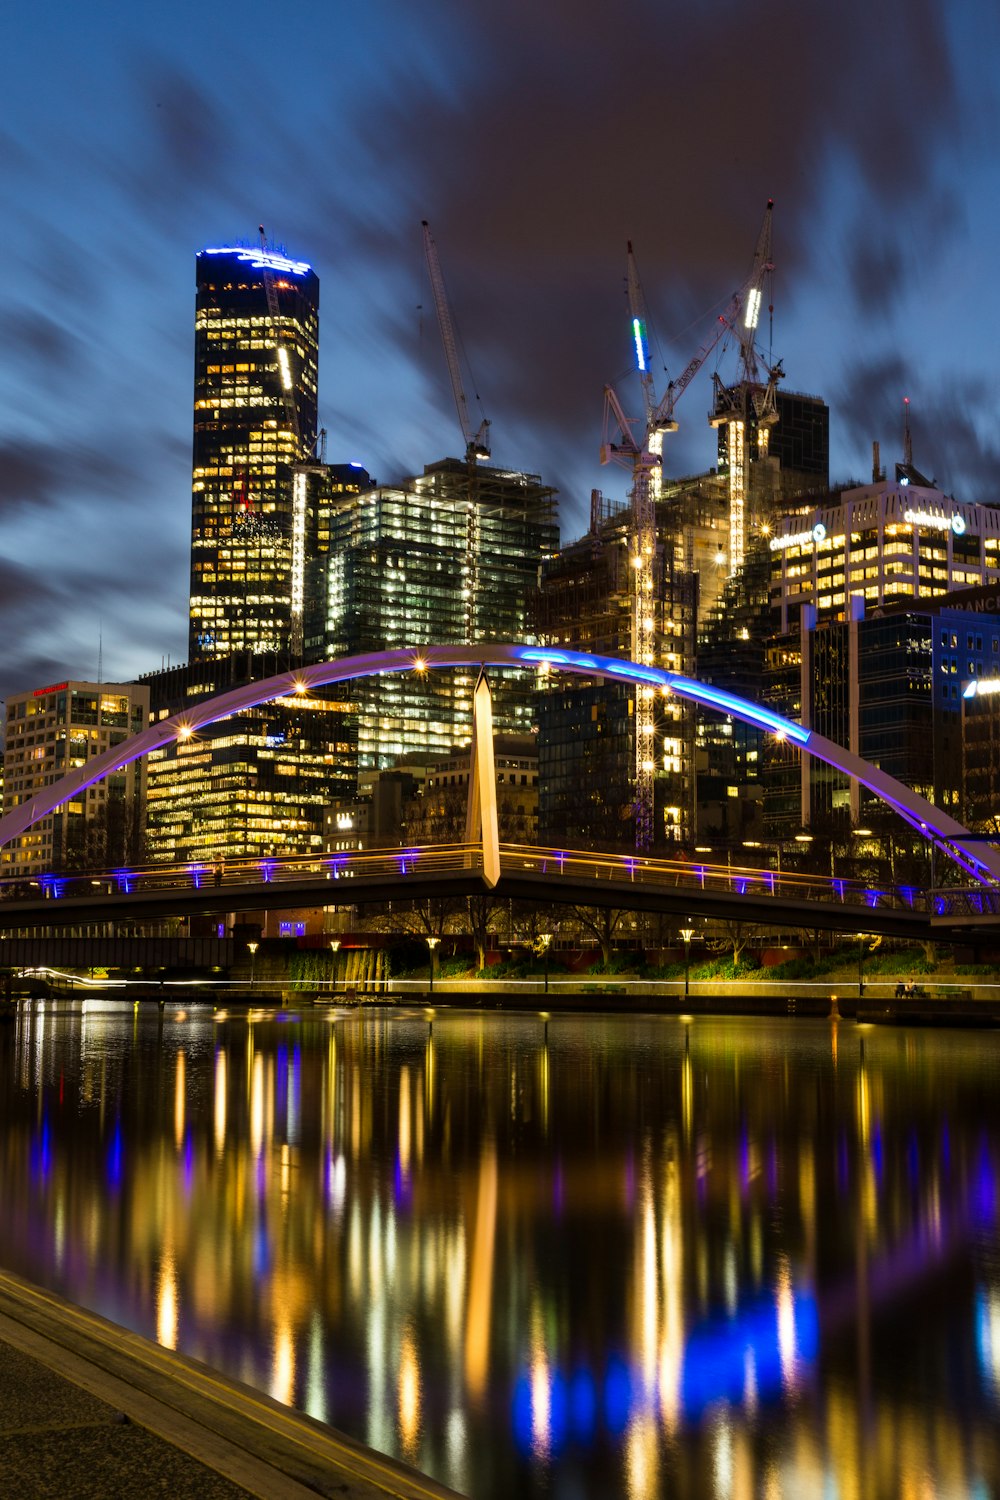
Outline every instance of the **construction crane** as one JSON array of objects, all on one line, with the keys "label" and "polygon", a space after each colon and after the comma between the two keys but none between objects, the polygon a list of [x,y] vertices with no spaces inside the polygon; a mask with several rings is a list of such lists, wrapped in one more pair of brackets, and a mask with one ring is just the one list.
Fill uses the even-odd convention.
[{"label": "construction crane", "polygon": [[463,387],[456,335],[436,247],[427,221],[422,221],[424,252],[434,298],[439,326],[460,424],[466,445],[465,456],[470,464],[490,459],[489,420],[484,418],[477,431],[473,431],[466,395]]},{"label": "construction crane", "polygon": [[[630,545],[632,585],[631,652],[633,661],[654,666],[656,650],[654,571],[656,551],[655,507],[662,490],[662,458],[664,434],[678,430],[674,412],[678,400],[724,336],[735,331],[740,339],[745,366],[753,360],[753,337],[759,315],[763,277],[770,265],[770,215],[773,204],[769,200],[764,230],[759,238],[750,275],[742,287],[733,294],[726,312],[719,316],[713,332],[657,402],[650,362],[647,312],[632,245],[627,245],[627,283],[632,336],[644,401],[643,431],[638,433],[639,421],[627,417],[612,386],[605,387],[604,441],[601,450],[601,463],[616,462],[632,469]],[[636,688],[634,804],[636,848],[648,848],[653,839],[655,750],[655,694],[652,687]]]},{"label": "construction crane", "polygon": [[728,316],[725,321],[741,347],[737,383],[730,389],[714,372],[715,400],[709,420],[712,427],[725,427],[729,498],[729,576],[733,576],[745,560],[747,493],[751,462],[750,439],[751,426],[757,431],[759,451],[766,454],[770,429],[777,421],[777,382],[784,376],[781,362],[767,366],[757,355],[756,342],[765,278],[774,271],[771,248],[773,200],[768,201],[749,276],[744,288],[741,315]]},{"label": "construction crane", "polygon": [[293,654],[302,654],[304,641],[304,604],[307,485],[306,473],[300,466],[312,456],[313,443],[304,444],[301,432],[289,351],[285,342],[274,272],[269,262],[265,230],[262,223],[259,228],[261,254],[260,267],[265,290],[281,400],[287,425],[293,436],[294,451],[292,485],[290,588],[290,648]]}]

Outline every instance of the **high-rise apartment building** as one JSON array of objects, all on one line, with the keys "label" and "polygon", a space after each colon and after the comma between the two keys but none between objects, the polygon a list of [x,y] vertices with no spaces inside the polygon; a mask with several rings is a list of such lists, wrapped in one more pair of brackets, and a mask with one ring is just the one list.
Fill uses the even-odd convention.
[{"label": "high-rise apartment building", "polygon": [[[399,486],[329,492],[328,549],[313,594],[318,612],[307,632],[308,654],[317,660],[413,645],[535,641],[534,609],[542,561],[559,546],[550,490],[535,476],[446,459]],[[445,755],[469,738],[476,670],[390,675],[361,679],[351,689],[358,708],[358,767],[384,768],[415,754]],[[498,674],[492,680],[495,722],[500,729],[523,731],[532,724],[531,682],[524,673]]]},{"label": "high-rise apartment building", "polygon": [[205,249],[197,256],[189,660],[194,661],[234,652],[301,653],[304,607],[307,483],[295,466],[312,455],[316,439],[319,281],[309,264],[263,248],[233,246]]},{"label": "high-rise apartment building", "polygon": [[[31,800],[39,791],[145,727],[149,708],[149,688],[135,685],[66,681],[8,698],[6,706],[3,813],[7,813]],[[143,759],[83,790],[0,849],[0,874],[9,877],[32,877],[46,873],[140,861],[143,856],[143,827],[146,768]]]}]

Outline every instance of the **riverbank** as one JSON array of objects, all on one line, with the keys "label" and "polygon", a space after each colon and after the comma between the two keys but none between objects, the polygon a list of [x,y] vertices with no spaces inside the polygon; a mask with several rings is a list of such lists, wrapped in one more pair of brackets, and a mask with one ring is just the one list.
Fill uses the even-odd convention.
[{"label": "riverbank", "polygon": [[13,1275],[0,1271],[0,1465],[4,1493],[42,1500],[88,1495],[115,1500],[158,1492],[180,1500],[236,1500],[247,1495],[287,1500],[335,1494],[345,1500],[457,1500],[455,1491],[198,1363],[115,1325]]}]

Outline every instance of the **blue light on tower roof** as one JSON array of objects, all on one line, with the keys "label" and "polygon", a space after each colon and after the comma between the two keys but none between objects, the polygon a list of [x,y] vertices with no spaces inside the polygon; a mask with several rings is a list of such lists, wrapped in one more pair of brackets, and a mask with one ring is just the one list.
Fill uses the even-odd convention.
[{"label": "blue light on tower roof", "polygon": [[232,256],[250,265],[252,269],[265,269],[300,276],[308,274],[312,269],[308,263],[295,261],[276,252],[242,246],[207,248],[202,253],[206,255],[221,255]]}]

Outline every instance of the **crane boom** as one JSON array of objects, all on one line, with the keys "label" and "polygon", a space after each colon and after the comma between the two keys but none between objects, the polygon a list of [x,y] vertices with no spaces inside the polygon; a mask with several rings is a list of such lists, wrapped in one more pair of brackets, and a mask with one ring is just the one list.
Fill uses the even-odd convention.
[{"label": "crane boom", "polygon": [[489,459],[489,420],[485,418],[476,433],[473,429],[462,381],[457,342],[436,246],[426,219],[422,224],[425,257],[434,298],[440,332],[460,424],[466,446],[466,458],[472,461]]}]

